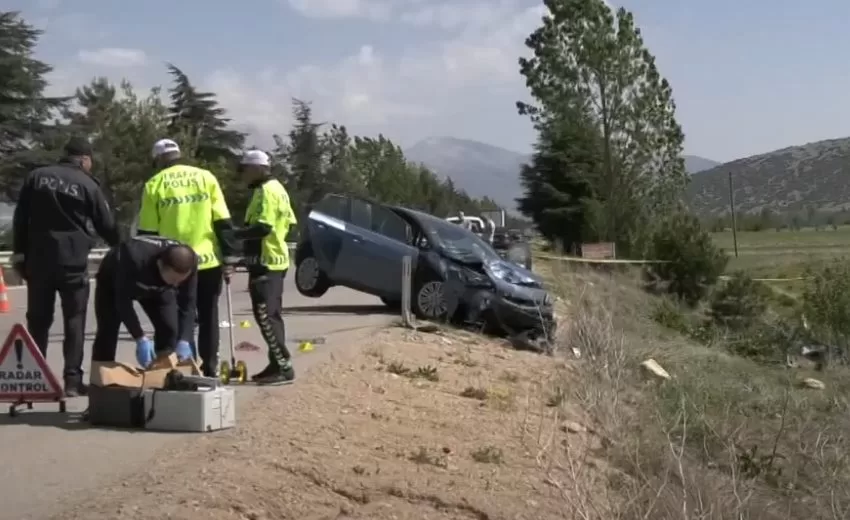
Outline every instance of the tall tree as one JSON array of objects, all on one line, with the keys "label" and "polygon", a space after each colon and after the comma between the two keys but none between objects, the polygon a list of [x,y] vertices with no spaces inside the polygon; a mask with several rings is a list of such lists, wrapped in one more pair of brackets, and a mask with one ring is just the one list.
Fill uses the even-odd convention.
[{"label": "tall tree", "polygon": [[142,185],[152,173],[150,163],[150,144],[165,134],[168,122],[168,110],[161,101],[159,89],[153,89],[144,97],[140,97],[129,82],[123,81],[118,87],[105,78],[97,78],[88,85],[78,88],[76,94],[76,108],[66,112],[66,117],[74,131],[89,136],[95,151],[93,174],[101,179],[105,191],[110,194],[113,208],[120,223],[128,226],[138,208],[136,202]]},{"label": "tall tree", "polygon": [[297,204],[310,204],[316,201],[323,195],[326,188],[323,169],[323,153],[319,133],[319,129],[322,125],[313,121],[312,110],[310,103],[297,99],[292,99],[293,116],[295,124],[289,135],[288,154],[288,160],[290,176],[289,188],[295,191]]},{"label": "tall tree", "polygon": [[324,162],[323,170],[327,191],[340,192],[363,193],[363,185],[360,179],[355,179],[352,167],[352,140],[345,126],[334,124],[322,135],[321,140]]},{"label": "tall tree", "polygon": [[180,140],[193,158],[206,163],[215,163],[221,161],[232,161],[238,151],[242,149],[245,143],[245,134],[229,128],[230,120],[225,117],[226,110],[219,106],[215,93],[198,91],[185,73],[174,65],[168,64],[168,70],[172,78],[173,84],[169,90],[171,103],[169,131],[171,135]]},{"label": "tall tree", "polygon": [[579,115],[562,122],[554,119],[539,127],[539,134],[532,160],[521,169],[520,178],[525,194],[517,200],[520,211],[534,222],[542,235],[551,242],[571,251],[581,243],[599,239],[600,232],[592,227],[594,220],[592,215],[596,208],[593,181],[600,177],[600,168],[603,164],[600,140],[595,128],[588,124],[582,124]]},{"label": "tall tree", "polygon": [[688,179],[681,156],[684,136],[675,118],[675,106],[670,85],[659,73],[654,58],[645,46],[632,14],[621,7],[615,14],[602,0],[544,0],[549,11],[541,26],[528,37],[525,44],[533,53],[532,58],[520,58],[520,69],[535,103],[518,103],[519,113],[529,115],[539,130],[555,125],[584,124],[590,122],[599,135],[601,153],[597,165],[584,174],[594,201],[591,228],[597,230],[600,239],[617,241],[627,247],[636,243],[657,215],[669,211],[678,199]]},{"label": "tall tree", "polygon": [[58,136],[56,126],[51,124],[52,116],[67,103],[69,98],[49,97],[43,96],[47,85],[46,75],[52,70],[51,66],[34,58],[34,52],[42,32],[23,20],[17,12],[0,12],[0,189],[8,196],[14,196],[26,171],[37,165],[44,164],[54,157],[43,152],[56,147]]}]

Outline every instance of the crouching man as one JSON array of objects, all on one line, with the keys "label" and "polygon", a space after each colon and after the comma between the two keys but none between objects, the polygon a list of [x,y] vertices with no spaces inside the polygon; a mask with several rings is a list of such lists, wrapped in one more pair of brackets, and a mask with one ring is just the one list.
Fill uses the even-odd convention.
[{"label": "crouching man", "polygon": [[[128,240],[111,249],[104,258],[96,276],[95,305],[97,331],[92,351],[92,362],[109,362],[115,360],[120,327],[123,322],[136,344],[136,360],[141,367],[148,367],[158,354],[174,351],[180,360],[191,358],[193,353],[188,342],[178,342],[178,313],[176,289],[197,270],[198,260],[192,248],[179,242],[155,236],[143,235]],[[139,303],[152,322],[155,332],[153,341],[145,335],[134,307],[135,300]]]}]

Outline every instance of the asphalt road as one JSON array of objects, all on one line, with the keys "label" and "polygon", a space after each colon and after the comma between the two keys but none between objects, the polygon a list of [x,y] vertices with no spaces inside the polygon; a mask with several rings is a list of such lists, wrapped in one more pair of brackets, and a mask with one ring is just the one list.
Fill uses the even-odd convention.
[{"label": "asphalt road", "polygon": [[[152,459],[158,448],[168,443],[190,440],[197,434],[175,434],[95,429],[78,422],[79,413],[88,406],[85,397],[68,400],[68,414],[59,414],[57,404],[36,404],[33,411],[24,411],[14,419],[7,416],[5,405],[0,405],[0,450],[3,460],[0,471],[0,520],[36,520],[60,513],[64,504],[79,500],[95,491],[102,482],[125,478],[141,468]],[[294,351],[296,371],[301,373],[325,357],[330,350],[344,347],[346,341],[395,320],[376,298],[342,288],[333,288],[321,299],[305,298],[298,294],[290,277],[287,281],[284,299],[289,348]],[[244,275],[238,275],[233,282],[234,333],[236,342],[249,341],[263,348],[260,352],[237,353],[248,365],[252,373],[264,367],[266,359],[265,348],[251,313]],[[0,315],[0,331],[4,340],[13,323],[24,322],[26,303],[25,288],[14,288],[8,292],[13,312]],[[47,359],[60,381],[62,363],[61,344],[62,334],[60,310],[57,303],[55,322]],[[134,361],[134,344],[125,334],[119,344],[119,360]],[[296,347],[299,340],[325,337],[326,344],[317,345],[312,353],[298,353]],[[89,364],[90,346],[94,333],[93,301],[90,301],[87,334],[86,370]],[[253,390],[250,386],[238,389],[237,412],[251,400]],[[224,356],[228,345],[228,330],[222,327],[222,347]],[[227,320],[225,295],[220,300],[221,318]],[[250,328],[238,327],[242,320],[250,320]]]}]

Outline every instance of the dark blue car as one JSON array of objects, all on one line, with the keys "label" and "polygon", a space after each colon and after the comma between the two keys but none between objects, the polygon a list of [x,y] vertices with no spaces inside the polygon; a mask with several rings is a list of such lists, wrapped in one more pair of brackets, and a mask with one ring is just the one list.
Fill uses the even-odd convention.
[{"label": "dark blue car", "polygon": [[422,212],[344,195],[328,195],[314,205],[301,230],[301,237],[295,252],[295,282],[300,293],[309,297],[321,297],[331,286],[343,286],[377,296],[387,305],[397,306],[401,303],[403,258],[410,255],[412,266],[412,311],[420,318],[482,324],[497,333],[514,334],[535,330],[548,336],[554,328],[552,301],[539,276],[503,258],[488,244],[471,232],[437,217]]}]

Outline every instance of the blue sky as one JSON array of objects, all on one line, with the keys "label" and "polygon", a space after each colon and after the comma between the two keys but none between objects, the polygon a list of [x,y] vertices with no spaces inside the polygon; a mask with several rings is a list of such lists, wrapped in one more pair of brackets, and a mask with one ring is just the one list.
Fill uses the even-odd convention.
[{"label": "blue sky", "polygon": [[[126,2],[111,0],[4,0],[2,9],[20,10],[28,20],[47,31],[38,50],[41,58],[55,65],[51,90],[64,93],[96,76],[130,79],[140,90],[166,82],[164,62],[174,62],[203,88],[215,91],[236,122],[251,132],[257,144],[266,145],[272,133],[287,133],[290,124],[289,99],[294,96],[313,101],[317,119],[344,123],[355,133],[383,133],[406,147],[425,137],[445,135],[479,140],[518,151],[528,151],[535,135],[527,122],[515,113],[514,102],[526,95],[516,64],[525,37],[540,22],[541,2],[534,0],[248,0],[236,3],[193,0],[153,0]],[[845,62],[850,43],[850,2],[834,0],[803,2],[787,0],[623,0],[617,4],[632,10],[663,73],[673,84],[680,121],[687,136],[685,152],[723,161],[807,142],[850,135],[850,67]]]}]

